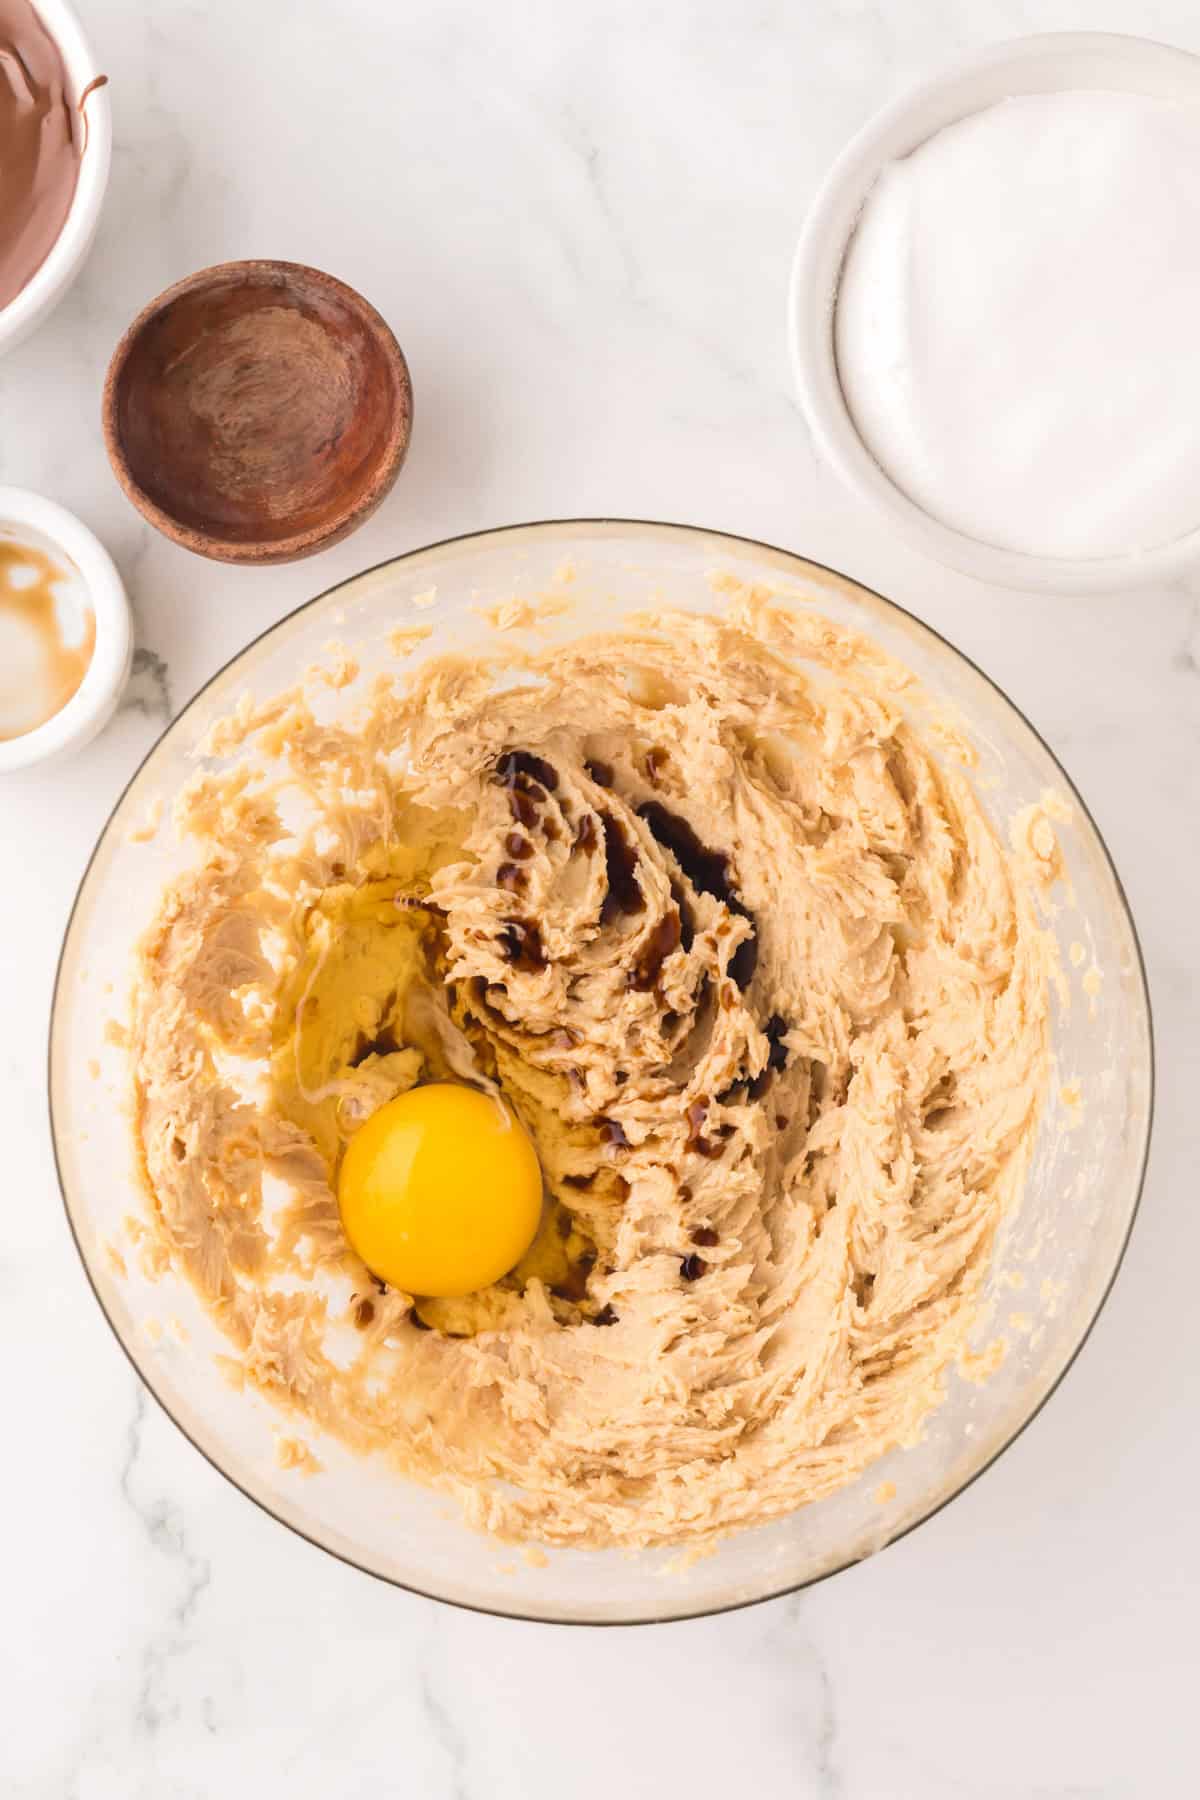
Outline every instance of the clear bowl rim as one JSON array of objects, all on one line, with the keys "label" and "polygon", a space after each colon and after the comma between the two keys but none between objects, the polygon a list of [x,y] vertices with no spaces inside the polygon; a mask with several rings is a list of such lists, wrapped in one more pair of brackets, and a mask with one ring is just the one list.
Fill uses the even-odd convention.
[{"label": "clear bowl rim", "polygon": [[276,619],[213,672],[158,735],[117,795],[80,875],[56,961],[47,1038],[47,1106],[55,1172],[68,1228],[86,1279],[105,1322],[141,1384],[188,1443],[233,1488],[275,1522],[325,1554],[387,1586],[471,1613],[529,1623],[605,1628],[675,1623],[734,1612],[813,1588],[862,1560],[851,1556],[815,1576],[726,1603],[615,1619],[552,1618],[538,1612],[479,1605],[402,1581],[329,1546],[322,1539],[284,1517],[247,1488],[192,1435],[155,1388],[104,1303],[76,1228],[59,1150],[52,1080],[55,1034],[66,951],[89,874],[125,798],[168,735],[183,722],[214,685],[259,644],[300,616],[365,578],[457,545],[477,544],[518,533],[559,534],[566,529],[625,528],[645,535],[724,542],[809,566],[848,583],[913,626],[971,669],[1012,711],[1041,747],[1094,835],[1113,882],[1131,937],[1147,1034],[1147,1096],[1145,1124],[1128,1218],[1097,1302],[1073,1349],[1045,1394],[995,1452],[952,1491],[881,1542],[874,1555],[903,1540],[959,1498],[1015,1444],[1058,1391],[1091,1336],[1121,1269],[1143,1197],[1155,1109],[1156,1067],[1152,1004],[1141,942],[1125,889],[1104,837],[1083,796],[1046,741],[1022,710],[986,672],[933,626],[856,578],[800,553],[746,535],[675,522],[604,515],[535,520],[455,534],[384,559],[337,582]]}]

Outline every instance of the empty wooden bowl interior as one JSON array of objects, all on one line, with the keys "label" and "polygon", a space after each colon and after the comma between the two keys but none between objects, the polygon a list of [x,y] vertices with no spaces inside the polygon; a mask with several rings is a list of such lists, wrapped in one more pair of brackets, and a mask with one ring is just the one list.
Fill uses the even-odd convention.
[{"label": "empty wooden bowl interior", "polygon": [[411,423],[411,394],[404,359],[384,321],[351,290],[314,270],[287,264],[234,264],[180,282],[135,323],[115,356],[106,402],[106,428],[116,470],[134,502],[166,516],[154,521],[191,548],[221,555],[220,545],[299,554],[333,540],[366,516],[386,493],[404,458]]}]

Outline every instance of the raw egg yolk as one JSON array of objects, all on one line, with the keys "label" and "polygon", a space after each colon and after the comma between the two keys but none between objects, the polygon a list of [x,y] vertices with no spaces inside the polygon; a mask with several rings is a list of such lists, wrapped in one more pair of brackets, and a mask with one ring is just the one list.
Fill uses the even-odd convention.
[{"label": "raw egg yolk", "polygon": [[418,1086],[380,1107],[350,1139],[342,1163],[337,1192],[342,1221],[349,1242],[373,1274],[408,1294],[454,1298],[476,1292],[508,1274],[530,1246],[538,1226],[542,1205],[542,1177],[533,1142],[505,1104],[477,1090],[450,1082]]}]

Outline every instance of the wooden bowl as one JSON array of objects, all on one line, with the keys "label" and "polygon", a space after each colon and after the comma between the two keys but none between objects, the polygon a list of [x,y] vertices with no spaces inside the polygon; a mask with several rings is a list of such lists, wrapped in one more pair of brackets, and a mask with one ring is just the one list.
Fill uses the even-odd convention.
[{"label": "wooden bowl", "polygon": [[128,500],[167,537],[188,550],[220,561],[247,564],[283,563],[310,555],[339,541],[369,517],[390,490],[403,462],[411,435],[412,393],[407,365],[394,335],[379,314],[349,286],[303,264],[258,260],[222,264],[188,276],[152,301],[127,329],[110,362],[103,394],[103,430],[110,460]]}]

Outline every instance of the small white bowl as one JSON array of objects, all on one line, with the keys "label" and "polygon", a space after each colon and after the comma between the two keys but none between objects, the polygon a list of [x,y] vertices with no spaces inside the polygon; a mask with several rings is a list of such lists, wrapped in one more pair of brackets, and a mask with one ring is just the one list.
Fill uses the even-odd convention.
[{"label": "small white bowl", "polygon": [[[13,347],[49,315],[71,284],[87,256],[97,228],[108,181],[111,157],[111,109],[107,85],[87,94],[81,126],[85,136],[76,188],[65,223],[48,256],[23,289],[0,312],[0,355]],[[103,73],[92,54],[76,14],[66,0],[35,0],[37,13],[61,52],[72,99],[76,107],[91,83]]]},{"label": "small white bowl", "polygon": [[1174,542],[1133,554],[1084,560],[1027,555],[982,542],[938,521],[900,489],[872,456],[849,413],[839,380],[833,331],[837,292],[847,248],[866,199],[886,166],[905,156],[949,124],[1013,96],[1081,89],[1129,92],[1178,101],[1200,102],[1200,58],[1180,49],[1131,36],[1087,32],[1034,35],[1001,43],[961,60],[937,78],[890,103],[859,132],[836,161],[815,199],[795,253],[789,293],[789,342],[800,401],[818,448],[851,490],[882,513],[906,537],[935,560],[987,582],[1039,591],[1095,592],[1148,583],[1200,565],[1200,501],[1197,529]]},{"label": "small white bowl", "polygon": [[78,573],[95,617],[95,648],[81,685],[63,707],[34,729],[0,743],[0,773],[59,758],[89,742],[111,718],[130,670],[133,644],[131,613],[124,585],[111,557],[92,532],[67,510],[40,496],[22,489],[0,487],[0,535],[27,542],[66,559]]}]

